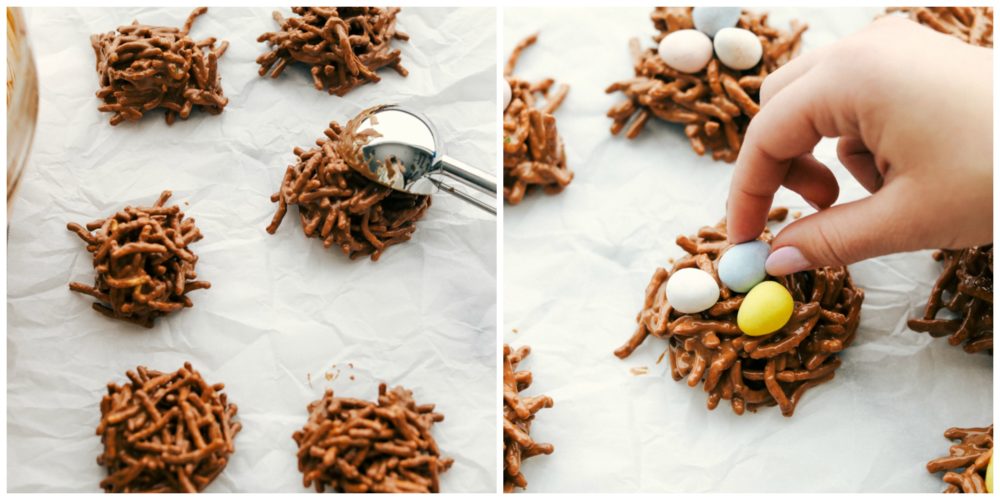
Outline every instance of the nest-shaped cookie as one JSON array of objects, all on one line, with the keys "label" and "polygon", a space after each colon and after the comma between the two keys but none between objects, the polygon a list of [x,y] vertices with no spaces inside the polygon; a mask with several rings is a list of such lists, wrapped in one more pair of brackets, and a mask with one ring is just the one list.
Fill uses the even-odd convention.
[{"label": "nest-shaped cookie", "polygon": [[[790,31],[783,31],[767,25],[767,15],[743,11],[737,26],[757,34],[763,46],[763,55],[760,63],[751,69],[740,71],[728,68],[714,55],[705,70],[692,74],[683,73],[668,66],[659,56],[656,48],[641,49],[638,39],[631,39],[630,46],[634,61],[635,78],[614,83],[606,89],[607,93],[622,91],[627,99],[611,108],[606,115],[613,120],[610,132],[615,135],[624,130],[627,138],[636,138],[651,117],[682,124],[693,149],[700,156],[710,151],[713,159],[734,162],[739,152],[747,127],[759,109],[759,91],[765,77],[794,57],[799,49],[802,34],[808,26],[793,20]],[[651,16],[658,33],[653,39],[658,43],[668,34],[678,30],[694,28],[691,7],[656,7]]]},{"label": "nest-shaped cookie", "polygon": [[431,433],[432,424],[444,420],[444,415],[434,412],[434,404],[417,405],[412,398],[412,392],[399,386],[389,391],[384,383],[380,385],[377,402],[335,396],[329,388],[321,399],[308,405],[309,417],[303,429],[295,432],[293,438],[298,446],[298,468],[303,474],[303,484],[307,487],[313,485],[318,493],[326,488],[347,493],[436,493],[440,491],[439,475],[449,469],[453,462],[451,458],[443,458]]},{"label": "nest-shaped cookie", "polygon": [[172,373],[158,372],[141,366],[126,373],[130,381],[122,385],[110,383],[100,405],[101,419],[97,432],[105,449],[96,461],[107,469],[108,475],[99,485],[108,493],[201,492],[225,469],[234,448],[233,439],[243,426],[234,420],[238,406],[228,403],[223,384],[208,384],[189,362],[184,367]]},{"label": "nest-shaped cookie", "polygon": [[222,112],[229,100],[224,97],[217,63],[228,47],[228,42],[222,41],[217,48],[214,36],[196,42],[188,34],[197,17],[207,12],[207,7],[199,7],[191,13],[182,28],[141,25],[136,20],[132,24],[119,27],[116,32],[92,35],[91,42],[95,55],[100,88],[96,95],[105,102],[98,110],[114,113],[110,120],[112,126],[126,120],[137,121],[147,112],[160,108],[166,109],[165,121],[171,125],[176,118],[187,119],[194,108],[216,115]]},{"label": "nest-shaped cookie", "polygon": [[[564,144],[557,130],[556,121],[553,115],[564,99],[569,89],[564,83],[550,95],[550,91],[555,82],[551,78],[536,82],[530,82],[513,76],[513,70],[523,50],[537,41],[537,34],[525,38],[516,46],[505,67],[505,77],[511,88],[511,101],[504,112],[503,123],[504,197],[506,202],[512,205],[520,203],[531,186],[539,186],[548,194],[560,193],[573,179],[573,173],[567,166]],[[545,103],[542,107],[535,94],[545,96]]]},{"label": "nest-shaped cookie", "polygon": [[381,81],[376,71],[384,67],[390,67],[405,78],[408,73],[401,63],[401,51],[390,46],[393,40],[409,40],[408,35],[396,29],[396,17],[400,9],[393,7],[292,7],[292,11],[299,17],[284,18],[277,10],[272,14],[281,29],[277,32],[270,32],[260,35],[257,42],[267,42],[271,50],[257,58],[260,75],[277,78],[290,63],[301,63],[309,66],[315,88],[341,97],[358,86]]},{"label": "nest-shaped cookie", "polygon": [[416,229],[416,223],[431,204],[430,195],[415,195],[394,190],[370,180],[350,167],[348,161],[358,161],[360,149],[372,136],[354,132],[367,115],[363,112],[343,127],[338,122],[331,122],[323,137],[316,141],[317,146],[310,149],[295,148],[296,163],[288,167],[278,191],[270,199],[279,205],[267,230],[271,235],[275,233],[285,216],[289,206],[297,206],[304,235],[321,239],[325,248],[336,245],[352,259],[369,255],[376,262],[387,247],[409,240]]},{"label": "nest-shaped cookie", "polygon": [[[643,306],[637,317],[638,327],[630,339],[614,353],[620,358],[626,358],[650,335],[666,339],[672,376],[676,381],[686,377],[689,386],[694,387],[701,383],[708,394],[708,409],[715,409],[722,399],[729,400],[736,415],[766,406],[778,405],[783,415],[790,418],[803,394],[811,388],[831,380],[841,363],[838,354],[851,344],[857,330],[864,293],[856,287],[845,267],[823,268],[772,279],[787,287],[794,300],[794,310],[790,321],[776,333],[760,336],[745,336],[737,326],[737,312],[745,295],[731,291],[719,281],[717,269],[720,257],[731,245],[727,240],[725,221],[716,225],[703,227],[693,236],[679,236],[676,243],[689,254],[675,262],[671,272],[659,267],[647,287]],[[668,277],[678,269],[696,267],[714,276],[721,289],[720,301],[702,314],[682,314],[672,309],[666,297],[665,290]],[[784,220],[788,210],[780,209],[770,213],[770,220]],[[771,235],[766,229],[761,240],[770,241]]]},{"label": "nest-shaped cookie", "polygon": [[987,493],[985,481],[986,471],[991,459],[993,451],[993,424],[987,427],[973,428],[950,428],[943,434],[947,439],[958,442],[950,447],[949,456],[937,458],[927,463],[927,470],[933,474],[944,470],[943,481],[949,484],[944,493]]},{"label": "nest-shaped cookie", "polygon": [[127,207],[107,218],[89,222],[85,227],[69,222],[67,229],[77,234],[86,244],[87,250],[92,253],[96,278],[93,286],[77,282],[69,283],[70,290],[90,295],[100,301],[93,304],[95,310],[109,317],[123,320],[151,328],[156,318],[194,305],[187,294],[192,291],[211,287],[209,281],[196,281],[195,267],[199,258],[188,247],[203,237],[192,218],[186,218],[178,205],[164,206],[171,195],[171,191],[164,191],[152,207]]},{"label": "nest-shaped cookie", "polygon": [[535,442],[530,435],[530,427],[536,413],[543,408],[550,408],[553,404],[552,398],[544,395],[522,397],[520,392],[528,388],[532,381],[532,373],[526,370],[517,371],[518,364],[526,358],[530,352],[529,346],[523,346],[515,350],[505,343],[504,347],[503,382],[504,418],[503,429],[504,441],[504,493],[511,493],[516,488],[527,488],[527,481],[520,469],[523,460],[541,454],[551,454],[554,449],[551,444]]},{"label": "nest-shaped cookie", "polygon": [[903,12],[912,20],[945,34],[953,36],[967,43],[983,47],[993,48],[993,8],[988,6],[977,6],[971,7],[951,6],[949,7],[892,7],[887,9],[888,12]]},{"label": "nest-shaped cookie", "polygon": [[[943,262],[943,270],[933,287],[922,318],[910,319],[907,324],[912,330],[928,333],[934,337],[948,336],[949,343],[955,346],[962,345],[965,351],[971,353],[986,351],[992,354],[993,338],[992,324],[993,304],[993,291],[992,244],[959,250],[939,250],[934,253],[934,259]],[[953,317],[937,318],[942,311],[949,311]]]}]

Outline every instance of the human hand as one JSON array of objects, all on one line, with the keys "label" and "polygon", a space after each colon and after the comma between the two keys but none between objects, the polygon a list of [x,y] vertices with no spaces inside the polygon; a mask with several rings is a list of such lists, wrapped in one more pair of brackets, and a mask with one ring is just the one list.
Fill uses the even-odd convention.
[{"label": "human hand", "polygon": [[[729,238],[734,242],[753,240],[762,232],[775,193],[782,185],[798,193],[820,211],[790,224],[775,237],[766,267],[769,274],[780,275],[828,265],[844,265],[884,254],[930,248],[961,248],[992,242],[992,50],[975,47],[902,18],[885,17],[856,34],[792,60],[766,78],[760,92],[761,110],[750,123],[736,163],[727,205]],[[821,137],[839,137],[837,151],[840,162],[872,196],[835,206],[840,189],[831,171],[811,154]]]}]

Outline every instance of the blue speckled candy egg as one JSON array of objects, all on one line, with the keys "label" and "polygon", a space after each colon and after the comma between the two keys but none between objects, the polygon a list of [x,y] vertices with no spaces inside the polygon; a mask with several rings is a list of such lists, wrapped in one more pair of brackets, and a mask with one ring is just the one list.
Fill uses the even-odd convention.
[{"label": "blue speckled candy egg", "polygon": [[696,28],[710,37],[714,37],[717,32],[722,29],[736,26],[739,20],[742,8],[736,7],[694,7],[692,14],[693,22]]},{"label": "blue speckled candy egg", "polygon": [[729,248],[721,257],[718,267],[718,275],[723,284],[732,290],[739,293],[746,293],[766,278],[765,262],[770,252],[770,246],[762,241],[756,240],[749,242],[735,245]]}]

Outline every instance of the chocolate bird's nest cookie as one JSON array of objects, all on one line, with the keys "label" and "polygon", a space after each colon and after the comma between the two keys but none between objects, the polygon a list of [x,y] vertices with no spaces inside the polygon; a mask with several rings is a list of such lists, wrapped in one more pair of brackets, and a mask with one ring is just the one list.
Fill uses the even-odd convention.
[{"label": "chocolate bird's nest cookie", "polygon": [[276,10],[273,15],[281,31],[264,33],[258,38],[258,42],[267,42],[271,50],[257,58],[260,75],[277,78],[289,64],[298,62],[309,66],[315,88],[341,97],[362,84],[380,82],[377,70],[388,66],[404,77],[409,73],[401,64],[401,51],[390,46],[393,40],[409,40],[408,35],[396,29],[396,17],[400,9],[393,7],[293,7],[292,11],[299,17],[284,18]]},{"label": "chocolate bird's nest cookie", "polygon": [[358,126],[369,115],[366,110],[343,127],[338,122],[331,122],[323,137],[316,141],[317,146],[307,150],[295,147],[296,163],[288,167],[278,191],[270,199],[279,205],[267,231],[274,235],[284,218],[289,206],[296,205],[305,236],[320,238],[326,248],[336,245],[351,259],[369,255],[375,262],[389,246],[409,240],[416,229],[416,223],[431,204],[431,196],[405,193],[380,185],[352,169],[348,162],[359,162],[361,157],[360,148],[375,135],[371,129],[355,132]]},{"label": "chocolate bird's nest cookie", "polygon": [[104,451],[96,461],[107,469],[108,475],[99,485],[108,493],[201,492],[225,469],[229,457],[234,451],[234,438],[243,426],[233,420],[237,412],[237,405],[228,403],[223,384],[209,385],[188,362],[184,367],[172,373],[153,371],[141,366],[126,373],[130,381],[122,385],[110,383],[100,405],[101,420],[96,433],[101,436]]},{"label": "chocolate bird's nest cookie", "polygon": [[432,425],[443,420],[445,416],[434,412],[434,404],[417,405],[412,398],[412,392],[401,387],[390,390],[381,383],[377,402],[333,396],[333,390],[327,389],[322,399],[308,405],[309,418],[303,429],[294,433],[293,438],[298,446],[298,468],[302,472],[305,487],[313,485],[318,493],[326,488],[345,493],[436,493],[440,491],[439,477],[454,463],[451,458],[442,458],[431,432]]},{"label": "chocolate bird's nest cookie", "polygon": [[987,493],[985,478],[987,468],[993,453],[993,424],[987,427],[973,428],[950,428],[943,435],[948,439],[957,443],[952,445],[949,450],[949,456],[937,458],[927,463],[927,470],[933,474],[944,470],[943,481],[949,484],[944,493]]},{"label": "chocolate bird's nest cookie", "polygon": [[[779,30],[766,24],[768,15],[743,11],[737,26],[755,33],[764,47],[761,62],[751,69],[740,71],[727,68],[714,54],[705,70],[692,74],[683,73],[668,66],[659,56],[656,48],[641,49],[638,39],[631,39],[630,46],[634,61],[635,78],[614,83],[606,89],[607,93],[622,91],[627,99],[611,108],[606,115],[613,120],[610,133],[616,135],[624,129],[627,139],[636,138],[651,117],[682,124],[693,149],[700,156],[710,151],[713,159],[733,162],[737,157],[748,125],[759,110],[759,91],[765,77],[793,58],[799,50],[802,34],[808,26],[792,20],[790,32]],[[658,33],[653,39],[658,43],[668,34],[677,30],[694,29],[691,7],[656,7],[650,16]]]},{"label": "chocolate bird's nest cookie", "polygon": [[[708,408],[714,410],[722,399],[730,400],[734,413],[739,414],[766,406],[778,405],[785,417],[791,416],[803,394],[808,390],[832,379],[841,362],[837,354],[848,347],[854,339],[859,322],[864,292],[856,287],[845,267],[827,267],[771,279],[785,286],[794,298],[794,309],[790,321],[775,333],[759,336],[747,336],[737,327],[737,312],[745,295],[731,291],[719,281],[717,269],[720,257],[731,245],[727,240],[725,221],[716,225],[703,227],[693,236],[679,236],[676,243],[689,254],[674,263],[672,270],[657,269],[646,290],[644,305],[637,316],[638,326],[631,338],[614,353],[620,358],[626,358],[650,335],[666,339],[673,380],[685,378],[691,388],[701,383],[708,394]],[[666,297],[665,289],[669,276],[678,270],[697,267],[713,276],[720,285],[720,301],[705,312],[694,314],[682,314],[672,309]],[[787,209],[775,209],[768,218],[773,221],[785,220]],[[766,229],[761,239],[768,242],[773,238]]]},{"label": "chocolate bird's nest cookie", "polygon": [[190,245],[203,238],[193,219],[185,217],[179,206],[164,206],[172,192],[164,191],[152,207],[127,207],[107,218],[87,223],[85,227],[75,223],[69,223],[66,229],[77,234],[86,244],[87,250],[93,254],[93,266],[96,272],[95,284],[91,286],[77,282],[69,283],[70,290],[90,295],[98,300],[92,308],[107,316],[151,328],[156,318],[194,305],[187,294],[192,291],[211,287],[209,281],[196,281],[195,267],[199,258],[189,249]]},{"label": "chocolate bird's nest cookie", "polygon": [[[551,78],[536,82],[529,82],[513,76],[513,70],[523,50],[537,41],[537,33],[521,41],[515,48],[506,65],[504,75],[511,88],[511,101],[504,112],[503,129],[504,198],[511,206],[520,203],[530,186],[539,186],[548,194],[560,193],[573,179],[573,172],[567,168],[565,150],[562,139],[557,130],[555,118],[552,114],[561,105],[570,87],[562,84],[552,95],[548,94],[555,82]],[[547,100],[543,106],[539,103],[535,94],[541,94]]]},{"label": "chocolate bird's nest cookie", "polygon": [[[955,346],[962,345],[965,351],[971,353],[986,351],[992,354],[993,338],[992,324],[993,304],[993,291],[992,244],[959,250],[939,250],[934,253],[935,260],[941,261],[944,267],[931,292],[922,318],[910,319],[907,324],[912,330],[928,333],[934,337],[948,336],[949,343]],[[937,318],[943,310],[950,312],[952,318]]]},{"label": "chocolate bird's nest cookie", "polygon": [[967,43],[983,47],[992,48],[993,44],[993,7],[966,7],[954,6],[952,7],[896,7],[888,8],[887,12],[901,12],[907,14],[910,19],[933,29],[939,32],[953,36]]},{"label": "chocolate bird's nest cookie", "polygon": [[142,25],[135,21],[130,25],[121,26],[115,31],[91,36],[91,43],[96,56],[96,66],[100,87],[97,96],[104,101],[98,110],[114,113],[109,122],[114,126],[126,120],[137,121],[147,112],[160,108],[166,109],[166,122],[171,125],[176,118],[187,119],[193,109],[197,108],[214,115],[222,112],[228,101],[224,96],[218,69],[218,62],[229,45],[225,40],[215,47],[216,40],[213,36],[196,42],[188,34],[197,17],[207,12],[207,7],[199,7],[192,12],[182,28]]},{"label": "chocolate bird's nest cookie", "polygon": [[526,370],[516,371],[518,364],[526,358],[530,352],[529,346],[523,346],[515,350],[505,343],[504,348],[503,381],[504,419],[503,427],[504,443],[504,493],[512,493],[516,487],[526,488],[528,482],[520,469],[523,460],[541,454],[552,454],[553,445],[534,441],[530,435],[530,427],[536,413],[543,408],[550,408],[554,404],[550,397],[542,395],[522,398],[520,392],[528,388],[532,381],[532,373]]}]

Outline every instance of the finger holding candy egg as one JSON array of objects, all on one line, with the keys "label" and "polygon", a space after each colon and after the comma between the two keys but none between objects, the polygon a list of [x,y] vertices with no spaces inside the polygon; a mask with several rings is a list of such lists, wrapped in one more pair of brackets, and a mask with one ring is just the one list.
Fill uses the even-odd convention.
[{"label": "finger holding candy egg", "polygon": [[735,292],[742,293],[748,292],[755,286],[766,279],[765,263],[770,251],[770,246],[765,242],[758,240],[735,245],[726,250],[720,259],[718,267],[719,277],[723,284]]},{"label": "finger holding candy egg", "polygon": [[[734,292],[746,294],[740,305],[737,316],[737,325],[744,334],[752,336],[767,335],[778,331],[788,323],[794,310],[794,301],[789,291],[781,284],[775,281],[766,281],[765,263],[770,251],[770,245],[763,241],[757,240],[729,247],[720,258],[717,271],[720,282]],[[719,301],[720,293],[719,285],[711,274],[696,268],[686,268],[677,271],[668,279],[665,292],[670,305],[681,314],[696,314],[708,310]]]}]

